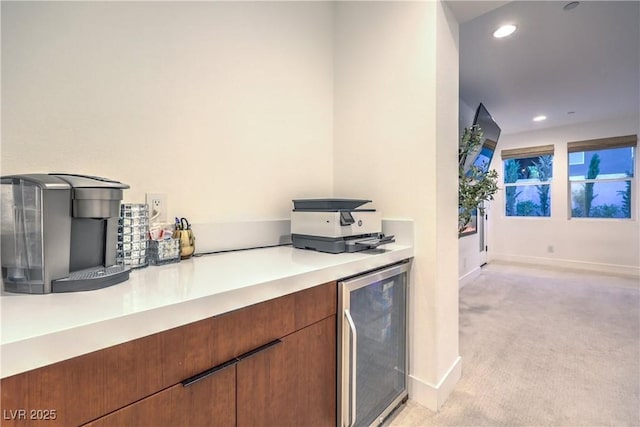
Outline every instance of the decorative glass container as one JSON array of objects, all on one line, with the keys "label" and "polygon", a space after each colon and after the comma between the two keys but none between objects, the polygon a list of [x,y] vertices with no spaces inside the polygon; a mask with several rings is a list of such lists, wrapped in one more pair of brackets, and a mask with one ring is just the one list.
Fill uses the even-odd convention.
[{"label": "decorative glass container", "polygon": [[121,205],[118,232],[117,255],[117,264],[124,265],[133,268],[140,268],[148,265],[147,258],[147,250],[149,238],[149,209],[147,204],[136,204],[126,203]]}]

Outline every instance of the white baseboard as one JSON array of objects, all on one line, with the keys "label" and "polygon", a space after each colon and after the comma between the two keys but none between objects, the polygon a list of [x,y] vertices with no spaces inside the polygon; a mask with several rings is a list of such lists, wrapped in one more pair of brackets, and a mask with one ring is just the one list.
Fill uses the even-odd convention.
[{"label": "white baseboard", "polygon": [[459,278],[459,289],[461,289],[479,276],[481,272],[481,268],[480,267],[476,267]]},{"label": "white baseboard", "polygon": [[462,374],[461,357],[458,357],[436,386],[413,375],[409,375],[409,395],[410,399],[435,412],[439,410],[446,400],[460,379]]},{"label": "white baseboard", "polygon": [[611,264],[564,259],[528,256],[504,254],[500,253],[491,253],[491,261],[518,263],[536,265],[547,266],[564,269],[568,269],[603,273],[635,278],[640,278],[640,267],[634,266]]}]

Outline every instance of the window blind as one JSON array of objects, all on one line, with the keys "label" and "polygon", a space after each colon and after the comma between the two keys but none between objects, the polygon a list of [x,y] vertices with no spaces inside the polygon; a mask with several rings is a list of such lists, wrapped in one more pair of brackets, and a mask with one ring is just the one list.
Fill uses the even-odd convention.
[{"label": "window blind", "polygon": [[598,139],[580,141],[568,142],[567,147],[569,153],[587,151],[607,149],[629,147],[633,147],[637,146],[637,142],[638,140],[637,135],[625,135],[627,136],[622,136]]},{"label": "window blind", "polygon": [[501,156],[503,160],[519,158],[525,158],[536,157],[546,155],[554,155],[554,145],[545,145],[543,146],[528,147],[522,148],[501,150]]}]

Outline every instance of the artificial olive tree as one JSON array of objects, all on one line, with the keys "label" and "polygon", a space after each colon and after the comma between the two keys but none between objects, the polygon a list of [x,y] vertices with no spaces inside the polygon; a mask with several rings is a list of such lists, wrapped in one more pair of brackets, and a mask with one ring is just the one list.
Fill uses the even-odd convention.
[{"label": "artificial olive tree", "polygon": [[477,210],[484,215],[484,209],[483,202],[493,200],[494,195],[497,191],[497,181],[498,175],[495,170],[485,170],[475,165],[471,165],[466,171],[465,168],[469,156],[478,152],[482,142],[482,132],[479,126],[474,125],[470,128],[465,128],[461,140],[459,147],[459,213],[458,230],[460,234],[470,222],[472,217]]}]

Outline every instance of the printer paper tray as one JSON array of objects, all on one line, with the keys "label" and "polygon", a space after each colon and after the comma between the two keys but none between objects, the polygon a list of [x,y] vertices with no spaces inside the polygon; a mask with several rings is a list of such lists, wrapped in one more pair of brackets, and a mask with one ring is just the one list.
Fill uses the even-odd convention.
[{"label": "printer paper tray", "polygon": [[292,234],[292,243],[295,248],[315,250],[322,252],[334,253],[355,252],[372,249],[384,244],[395,242],[394,236],[385,236],[381,233],[377,233],[372,235],[359,236],[355,236],[348,238],[333,238],[296,234]]},{"label": "printer paper tray", "polygon": [[[391,235],[391,236],[380,235],[380,236],[349,240],[345,243],[347,247],[354,246],[363,246],[367,249],[375,248],[381,245],[390,243],[395,242],[395,236]],[[352,252],[351,251],[347,249],[348,252]],[[358,250],[363,250],[362,248]]]}]

